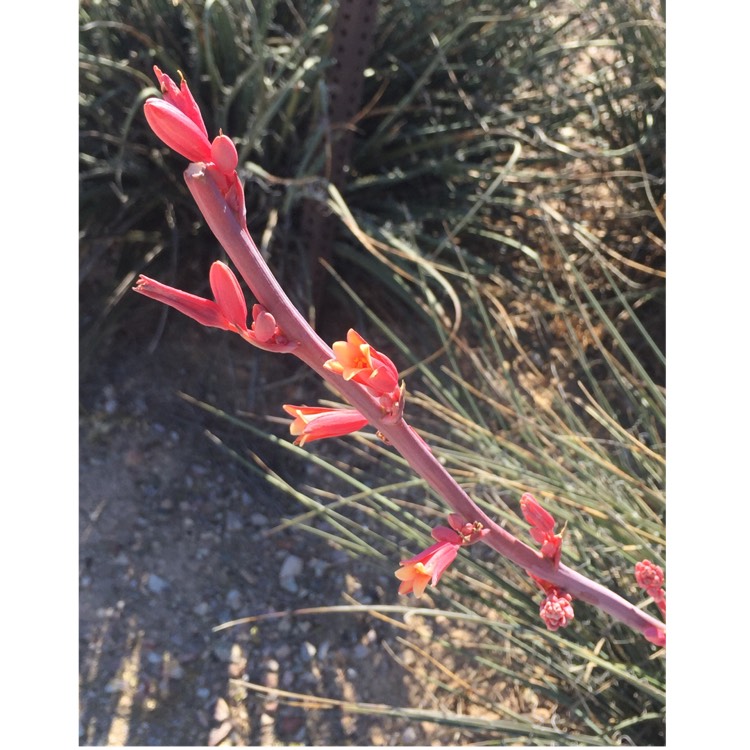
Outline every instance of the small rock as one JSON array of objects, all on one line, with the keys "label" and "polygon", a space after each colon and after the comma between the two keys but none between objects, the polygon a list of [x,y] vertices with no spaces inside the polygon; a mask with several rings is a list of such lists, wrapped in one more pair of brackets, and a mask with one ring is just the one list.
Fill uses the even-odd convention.
[{"label": "small rock", "polygon": [[408,745],[412,745],[416,743],[417,739],[417,733],[413,726],[407,726],[402,733],[402,740],[403,744]]},{"label": "small rock", "polygon": [[371,645],[377,642],[377,634],[375,630],[371,628],[367,632],[362,638],[362,643],[367,645]]},{"label": "small rock", "polygon": [[260,527],[265,527],[269,525],[269,521],[267,517],[261,513],[257,512],[253,512],[250,517],[250,521],[253,526]]},{"label": "small rock", "polygon": [[243,530],[244,526],[242,519],[238,514],[230,511],[227,515],[227,523],[226,521],[227,530],[231,532]]},{"label": "small rock", "polygon": [[289,592],[294,594],[298,593],[299,588],[297,583],[295,579],[291,578],[280,578],[280,586],[285,590]]},{"label": "small rock", "polygon": [[279,663],[276,659],[270,658],[265,661],[265,667],[268,671],[273,672],[278,672],[280,667]]},{"label": "small rock", "polygon": [[159,594],[163,593],[168,587],[169,583],[158,575],[151,573],[148,577],[146,583],[147,587],[152,593]]},{"label": "small rock", "polygon": [[317,652],[316,647],[312,643],[305,641],[301,647],[301,655],[304,662],[310,662],[315,656]]},{"label": "small rock", "polygon": [[369,651],[367,646],[361,643],[359,643],[353,648],[352,653],[353,657],[358,660],[362,660],[368,657]]},{"label": "small rock", "polygon": [[296,593],[299,589],[295,578],[303,571],[303,561],[295,555],[290,554],[284,559],[279,572],[279,581],[282,588],[292,593]]},{"label": "small rock", "polygon": [[206,687],[199,687],[196,691],[196,696],[202,700],[206,700],[210,695],[210,690]]},{"label": "small rock", "polygon": [[324,661],[329,653],[330,648],[330,644],[328,641],[324,641],[319,645],[317,656],[319,661]]},{"label": "small rock", "polygon": [[206,601],[201,602],[193,608],[193,613],[199,616],[205,616],[210,610],[210,606]]},{"label": "small rock", "polygon": [[226,599],[228,605],[232,610],[237,611],[242,607],[243,603],[243,599],[241,594],[237,589],[233,589],[228,592]]}]

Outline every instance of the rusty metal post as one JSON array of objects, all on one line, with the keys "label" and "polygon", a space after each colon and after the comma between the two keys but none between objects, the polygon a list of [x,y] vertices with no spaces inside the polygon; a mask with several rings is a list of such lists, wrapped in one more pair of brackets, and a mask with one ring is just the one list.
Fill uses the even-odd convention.
[{"label": "rusty metal post", "polygon": [[[327,85],[329,93],[328,153],[323,176],[340,189],[347,179],[354,132],[353,121],[361,106],[365,68],[372,50],[377,22],[378,0],[340,0],[332,32],[331,56],[336,60],[327,73]],[[307,200],[303,206],[302,229],[310,266],[312,285],[312,301],[316,310],[320,307],[325,276],[320,259],[330,260],[336,227],[334,219],[319,202]]]}]

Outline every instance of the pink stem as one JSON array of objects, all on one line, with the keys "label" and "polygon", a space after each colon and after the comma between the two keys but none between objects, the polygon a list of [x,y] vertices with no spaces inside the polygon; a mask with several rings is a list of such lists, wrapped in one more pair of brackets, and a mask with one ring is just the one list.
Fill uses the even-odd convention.
[{"label": "pink stem", "polygon": [[331,348],[322,340],[293,305],[270,271],[247,230],[242,228],[202,163],[189,164],[185,174],[186,183],[209,226],[260,303],[274,316],[279,327],[290,340],[299,342],[299,346],[293,353],[344,396],[403,456],[414,470],[441,496],[454,511],[470,522],[479,521],[491,532],[482,538],[484,542],[530,573],[554,584],[576,598],[593,605],[641,633],[654,627],[664,630],[664,623],[643,612],[612,591],[563,565],[555,570],[552,562],[505,530],[481,510],[440,463],[427,446],[403,419],[391,424],[384,417],[380,402],[363,387],[353,381],[347,381],[322,366],[334,356]]}]

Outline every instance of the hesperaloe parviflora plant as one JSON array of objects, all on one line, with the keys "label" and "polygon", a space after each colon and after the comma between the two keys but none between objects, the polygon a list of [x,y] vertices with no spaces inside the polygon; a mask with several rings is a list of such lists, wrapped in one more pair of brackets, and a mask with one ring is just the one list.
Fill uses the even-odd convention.
[{"label": "hesperaloe parviflora plant", "polygon": [[[214,300],[201,298],[141,275],[134,290],[176,309],[205,325],[235,332],[247,342],[266,351],[294,355],[311,368],[349,403],[350,409],[286,404],[282,407],[293,419],[289,428],[297,444],[348,434],[370,424],[381,439],[400,453],[415,472],[437,492],[451,509],[447,526],[437,526],[432,532],[435,543],[414,557],[401,561],[395,575],[400,581],[399,593],[421,596],[428,584],[435,586],[462,546],[483,542],[525,570],[544,592],[539,614],[550,631],[566,626],[574,617],[572,602],[577,599],[596,607],[634,629],[659,647],[666,644],[666,625],[612,591],[561,563],[564,529],[556,531],[556,519],[528,492],[520,498],[520,507],[538,551],[505,530],[473,501],[433,454],[429,446],[404,419],[406,389],[391,358],[371,346],[352,328],[344,339],[328,346],[295,308],[271,272],[247,230],[243,185],[237,173],[238,155],[231,138],[222,133],[210,140],[200,111],[183,78],[178,86],[169,76],[154,68],[164,99],[149,98],[144,105],[148,123],[159,138],[191,162],[184,174],[186,183],[209,226],[257,300],[252,309],[249,327],[247,305],[238,280],[229,266],[217,260],[210,269],[209,278]],[[645,559],[635,567],[636,582],[654,599],[663,617],[667,617],[663,570]]]}]

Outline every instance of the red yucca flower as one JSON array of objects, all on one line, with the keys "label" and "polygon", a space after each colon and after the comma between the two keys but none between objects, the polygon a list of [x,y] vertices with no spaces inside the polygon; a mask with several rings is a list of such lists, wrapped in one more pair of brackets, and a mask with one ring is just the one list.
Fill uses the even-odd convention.
[{"label": "red yucca flower", "polygon": [[319,439],[342,436],[358,430],[367,424],[368,420],[355,409],[300,406],[284,404],[282,409],[295,418],[290,427],[291,434],[297,436],[295,444],[301,445]]},{"label": "red yucca flower", "polygon": [[206,326],[237,332],[247,331],[247,309],[244,297],[238,281],[230,268],[219,260],[212,264],[209,276],[210,284],[215,301],[208,300],[161,283],[142,275],[138,279],[134,290],[139,293],[168,305]]}]

